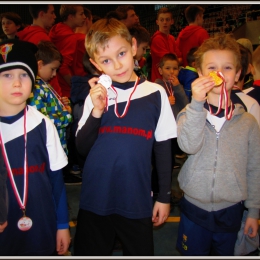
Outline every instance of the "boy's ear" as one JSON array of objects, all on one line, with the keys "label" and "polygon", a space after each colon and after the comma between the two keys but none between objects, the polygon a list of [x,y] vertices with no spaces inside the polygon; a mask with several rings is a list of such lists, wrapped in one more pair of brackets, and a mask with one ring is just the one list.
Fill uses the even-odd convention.
[{"label": "boy's ear", "polygon": [[132,39],[132,51],[133,57],[136,55],[137,51],[137,41],[133,36]]},{"label": "boy's ear", "polygon": [[[252,69],[253,71],[254,67],[250,62],[248,66],[247,73],[245,74],[249,74],[251,72],[253,75]],[[255,74],[255,71],[254,72]]]},{"label": "boy's ear", "polygon": [[203,75],[201,69],[200,68],[196,68],[198,75],[201,76]]},{"label": "boy's ear", "polygon": [[41,68],[45,65],[44,64],[42,60],[38,60],[37,62],[38,66],[38,70],[43,69]]},{"label": "boy's ear", "polygon": [[91,58],[89,58],[90,62],[96,67],[98,71],[102,72],[102,70],[98,64]]},{"label": "boy's ear", "polygon": [[236,74],[235,78],[235,82],[238,82],[241,72],[241,68]]},{"label": "boy's ear", "polygon": [[159,66],[158,68],[159,74],[162,75],[162,70]]}]

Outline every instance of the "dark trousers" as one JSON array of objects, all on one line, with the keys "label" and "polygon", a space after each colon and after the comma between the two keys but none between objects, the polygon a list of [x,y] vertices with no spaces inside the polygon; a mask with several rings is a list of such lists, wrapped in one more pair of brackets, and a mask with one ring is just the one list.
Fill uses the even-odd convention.
[{"label": "dark trousers", "polygon": [[116,237],[121,242],[124,256],[154,256],[153,233],[153,226],[151,218],[137,219],[129,219],[116,214],[106,216],[102,216],[80,209],[78,215],[76,231],[74,241],[74,256],[111,256],[113,251],[115,241]]}]

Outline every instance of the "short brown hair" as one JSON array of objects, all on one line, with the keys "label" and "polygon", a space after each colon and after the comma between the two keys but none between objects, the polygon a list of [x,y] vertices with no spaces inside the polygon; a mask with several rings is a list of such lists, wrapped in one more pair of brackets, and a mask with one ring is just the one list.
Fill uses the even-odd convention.
[{"label": "short brown hair", "polygon": [[124,19],[127,19],[128,13],[126,13],[130,10],[134,10],[134,6],[132,5],[128,5],[128,4],[126,5],[121,5],[117,7],[116,11],[120,13],[121,13],[122,17],[122,21]]},{"label": "short brown hair", "polygon": [[100,47],[104,49],[106,48],[107,43],[112,37],[116,36],[120,36],[123,38],[132,45],[132,37],[127,28],[123,23],[118,20],[114,18],[107,19],[103,18],[95,22],[91,27],[85,38],[85,44],[86,50],[90,58],[94,59],[94,53],[97,53],[97,49]]},{"label": "short brown hair", "polygon": [[35,56],[36,56],[37,61],[42,60],[43,64],[46,65],[52,62],[58,60],[61,64],[62,60],[62,56],[54,44],[50,41],[43,41],[43,40],[39,42],[37,46],[38,48],[38,50]]},{"label": "short brown hair", "polygon": [[197,68],[201,69],[204,53],[211,50],[228,50],[233,52],[236,58],[236,71],[239,71],[241,67],[241,56],[239,46],[234,37],[229,34],[221,33],[220,33],[213,37],[209,38],[202,43],[202,44],[194,54],[196,67]]},{"label": "short brown hair", "polygon": [[163,56],[160,60],[158,66],[160,68],[162,68],[164,66],[165,62],[169,60],[173,61],[177,61],[179,67],[179,62],[178,58],[175,54],[171,53],[168,53],[164,55]]},{"label": "short brown hair", "polygon": [[149,45],[150,41],[150,34],[145,28],[140,25],[135,25],[130,28],[129,29],[130,34],[135,38],[137,42],[137,46],[138,46],[142,43],[148,43]]},{"label": "short brown hair", "polygon": [[75,16],[77,12],[77,7],[79,7],[79,6],[84,8],[83,5],[77,4],[61,4],[60,9],[60,17],[63,22],[67,20],[69,15],[71,15]]},{"label": "short brown hair", "polygon": [[159,17],[159,15],[163,13],[163,14],[166,13],[170,13],[171,14],[171,18],[173,18],[172,13],[167,7],[163,7],[161,8],[160,8],[157,14],[157,20]]},{"label": "short brown hair", "polygon": [[185,17],[188,23],[190,23],[195,22],[196,18],[196,17],[198,14],[202,14],[204,13],[204,9],[201,6],[197,5],[192,5],[188,6],[185,10]]},{"label": "short brown hair", "polygon": [[4,17],[5,18],[9,20],[13,21],[16,26],[20,26],[20,28],[16,31],[20,31],[24,29],[25,25],[24,25],[22,20],[20,16],[16,13],[12,12],[5,12],[7,13],[2,13],[0,16],[0,18],[1,24]]}]

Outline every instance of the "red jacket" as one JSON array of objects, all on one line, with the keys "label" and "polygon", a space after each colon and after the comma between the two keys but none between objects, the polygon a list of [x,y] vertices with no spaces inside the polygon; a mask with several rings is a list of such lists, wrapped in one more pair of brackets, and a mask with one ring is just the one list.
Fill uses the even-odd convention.
[{"label": "red jacket", "polygon": [[180,32],[176,41],[176,43],[182,55],[183,66],[186,67],[188,64],[186,58],[186,56],[190,49],[194,47],[199,47],[203,42],[205,40],[209,38],[209,34],[208,33],[203,27],[195,25],[190,25],[188,26],[187,26]]},{"label": "red jacket", "polygon": [[[51,41],[50,37],[48,35],[47,31],[41,27],[36,25],[31,25],[24,28],[24,29],[16,33],[19,39],[19,40],[26,41],[30,42],[36,45],[42,40]],[[50,80],[50,84],[61,97],[62,95],[61,88],[57,79],[57,77],[55,77]]]},{"label": "red jacket", "polygon": [[[65,81],[62,75],[78,75],[75,73],[78,73],[76,67],[74,67],[75,64],[74,59],[76,58],[77,54],[77,42],[78,38],[72,29],[67,25],[61,22],[52,27],[49,33],[49,36],[51,40],[56,46],[58,50],[59,50],[63,57],[63,60],[61,65],[57,73],[57,77],[62,91],[62,96],[65,96],[70,97],[70,92],[71,88],[69,84]],[[82,66],[82,71],[83,69],[83,64]],[[80,75],[82,74],[77,74]]]},{"label": "red jacket", "polygon": [[36,45],[42,40],[51,41],[50,37],[48,35],[47,31],[41,27],[36,25],[31,25],[24,28],[24,29],[18,32],[17,33],[18,38],[21,40],[30,42],[35,44]]},{"label": "red jacket", "polygon": [[158,68],[158,64],[163,55],[164,55],[168,53],[172,53],[176,54],[178,58],[182,56],[177,46],[174,38],[171,34],[167,35],[159,31],[156,31],[152,37],[151,40],[151,45],[150,49],[151,53],[152,61],[151,81],[154,82],[157,78],[161,79],[161,75],[159,73]]}]

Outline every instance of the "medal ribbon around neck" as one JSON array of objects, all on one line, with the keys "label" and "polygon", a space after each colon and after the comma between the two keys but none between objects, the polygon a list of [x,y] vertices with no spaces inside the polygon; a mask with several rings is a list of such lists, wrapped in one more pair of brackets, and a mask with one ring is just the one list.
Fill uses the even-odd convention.
[{"label": "medal ribbon around neck", "polygon": [[[112,85],[111,84],[111,89],[113,90],[116,95],[115,102],[114,111],[117,117],[119,118],[123,118],[127,113],[130,105],[131,99],[131,98],[137,87],[140,79],[138,78],[140,77],[137,77],[134,85],[133,90],[129,96],[129,97],[124,110],[122,114],[123,115],[119,115],[118,111],[117,110],[117,100],[118,94],[114,86]],[[108,109],[108,103],[106,100],[107,104],[107,111]]]},{"label": "medal ribbon around neck", "polygon": [[20,196],[16,185],[7,155],[3,139],[2,133],[0,131],[0,140],[2,152],[10,181],[17,201],[20,207],[23,211],[24,214],[25,212],[25,211],[28,195],[28,170],[27,151],[27,146],[26,148],[27,142],[26,123],[26,108],[25,106],[24,113],[24,135],[25,147],[24,166],[24,183],[23,200],[21,200],[21,196]]},{"label": "medal ribbon around neck", "polygon": [[164,80],[164,82],[166,89],[171,97],[172,96],[173,96],[174,91],[173,93],[173,91],[171,82],[169,82],[170,84],[170,89],[168,86],[166,82]]},{"label": "medal ribbon around neck", "polygon": [[226,119],[229,120],[232,118],[233,113],[234,109],[232,101],[230,99],[231,104],[230,106],[230,110],[228,113],[228,98],[229,100],[228,93],[226,87],[226,83],[223,75],[221,72],[217,72],[217,74],[223,81],[223,82],[220,87],[221,87],[221,90],[219,98],[218,109],[216,113],[214,114],[212,111],[212,109],[207,98],[208,107],[209,105],[209,110],[210,114],[217,115],[219,114],[222,108],[223,98],[224,95],[224,105],[225,109],[224,114]]}]

